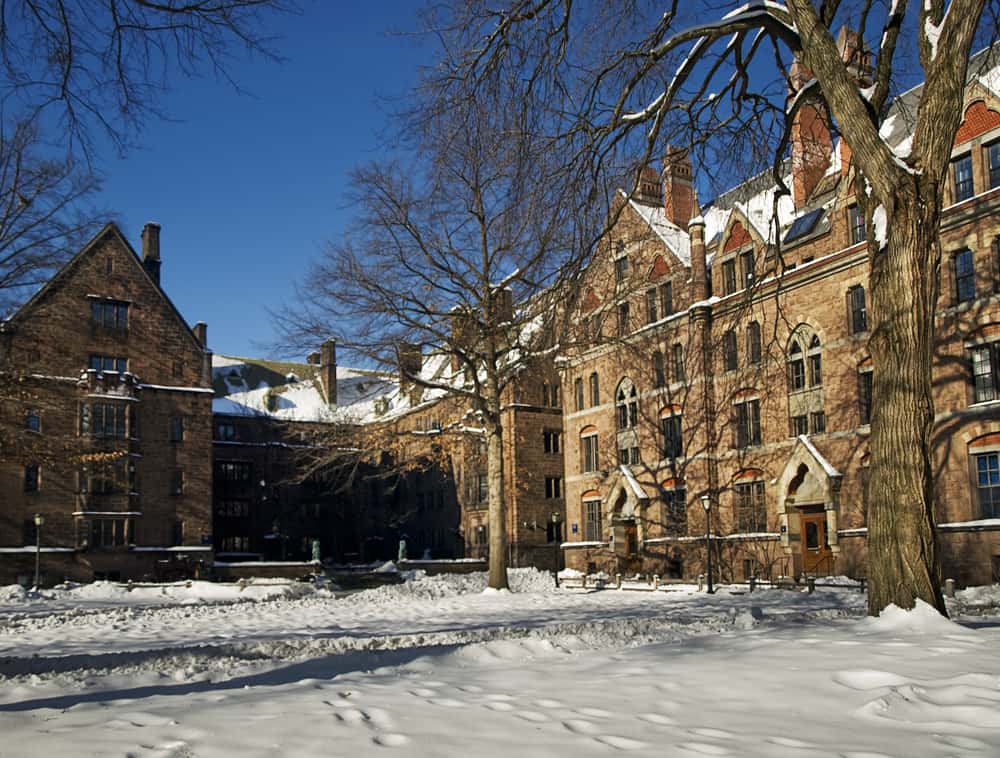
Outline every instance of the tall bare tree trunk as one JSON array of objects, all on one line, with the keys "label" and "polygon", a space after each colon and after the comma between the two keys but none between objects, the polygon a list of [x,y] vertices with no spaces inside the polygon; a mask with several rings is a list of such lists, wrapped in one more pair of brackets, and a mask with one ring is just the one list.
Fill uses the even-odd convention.
[{"label": "tall bare tree trunk", "polygon": [[937,299],[941,251],[937,236],[941,203],[939,187],[913,174],[909,182],[897,185],[894,195],[884,204],[888,241],[871,240],[871,288],[873,328],[870,345],[874,368],[868,527],[869,614],[876,615],[889,604],[911,609],[918,597],[946,613],[940,586],[940,570],[935,529],[931,442],[934,413],[930,367],[933,360],[934,311]]},{"label": "tall bare tree trunk", "polygon": [[489,508],[488,513],[489,535],[489,571],[488,586],[495,589],[505,589],[509,587],[507,574],[508,560],[508,550],[506,528],[506,506],[504,496],[503,449],[502,440],[502,426],[498,421],[487,427],[487,456]]}]

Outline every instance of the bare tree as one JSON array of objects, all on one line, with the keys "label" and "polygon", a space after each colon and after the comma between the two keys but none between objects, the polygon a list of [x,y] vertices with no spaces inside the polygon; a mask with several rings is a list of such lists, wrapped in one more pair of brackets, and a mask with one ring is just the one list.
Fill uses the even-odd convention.
[{"label": "bare tree", "polygon": [[18,0],[0,6],[0,95],[6,111],[22,113],[27,120],[43,116],[63,134],[71,147],[81,148],[90,157],[97,136],[104,135],[119,149],[127,147],[149,116],[163,117],[159,99],[173,71],[185,76],[213,74],[235,84],[228,71],[236,49],[276,60],[272,39],[264,30],[271,13],[294,10],[291,0],[192,0],[183,3],[170,0]]},{"label": "bare tree", "polygon": [[[511,384],[551,352],[565,308],[559,306],[586,247],[573,238],[578,210],[572,203],[574,178],[555,159],[538,123],[530,123],[532,109],[519,104],[528,99],[499,102],[486,95],[477,99],[446,82],[432,82],[424,92],[426,100],[405,118],[413,159],[365,166],[354,172],[351,191],[360,215],[346,238],[330,244],[301,289],[306,313],[290,311],[284,315],[293,339],[309,341],[335,333],[344,349],[386,368],[400,366],[403,383],[419,390],[409,399],[419,405],[421,391],[449,397],[472,414],[461,423],[485,435],[488,477],[489,583],[493,588],[507,587],[507,553],[502,409],[510,400]],[[422,370],[418,353],[425,348],[438,370]]]},{"label": "bare tree", "polygon": [[[750,3],[710,19],[691,17],[691,9],[676,0],[663,3],[657,15],[643,15],[640,3],[585,6],[554,0],[518,0],[497,11],[477,3],[459,4],[444,21],[464,35],[466,53],[456,73],[487,87],[517,69],[538,88],[582,87],[564,131],[576,137],[588,133],[591,165],[598,165],[620,148],[642,146],[650,156],[670,130],[689,129],[695,146],[718,142],[712,130],[735,125],[750,127],[759,154],[769,150],[776,163],[783,157],[794,115],[806,102],[820,102],[827,118],[851,147],[859,200],[867,219],[872,305],[871,353],[875,361],[869,506],[869,612],[875,614],[890,603],[909,608],[920,598],[945,612],[940,590],[930,446],[934,416],[931,386],[933,323],[941,258],[938,230],[952,144],[960,120],[970,49],[977,35],[996,33],[997,4],[982,0],[898,0],[890,4],[797,0]],[[927,84],[916,94],[911,141],[903,147],[889,143],[881,131],[896,77],[919,64]],[[857,30],[876,55],[870,82],[857,78],[858,57],[840,55],[833,34],[841,24]],[[797,82],[791,67],[794,58],[805,68]],[[607,19],[617,11],[621,20],[610,26]],[[867,54],[863,43],[856,56]]]}]

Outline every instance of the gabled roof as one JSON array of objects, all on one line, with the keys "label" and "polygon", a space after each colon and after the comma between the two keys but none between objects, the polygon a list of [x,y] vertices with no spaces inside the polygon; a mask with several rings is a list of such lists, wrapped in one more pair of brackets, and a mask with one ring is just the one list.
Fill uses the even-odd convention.
[{"label": "gabled roof", "polygon": [[69,278],[82,261],[109,235],[114,237],[130,255],[125,256],[131,260],[154,290],[160,296],[199,350],[205,350],[197,337],[182,315],[158,283],[152,279],[135,250],[114,222],[108,222],[86,245],[63,266],[8,319],[1,323],[16,325],[18,321],[25,319],[38,303],[56,286]]}]

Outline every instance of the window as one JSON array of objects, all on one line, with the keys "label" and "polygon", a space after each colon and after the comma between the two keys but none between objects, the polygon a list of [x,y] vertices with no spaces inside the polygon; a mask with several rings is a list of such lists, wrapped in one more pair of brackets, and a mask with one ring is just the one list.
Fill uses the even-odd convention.
[{"label": "window", "polygon": [[864,369],[859,372],[858,379],[859,384],[858,388],[859,400],[859,416],[861,425],[867,425],[871,423],[872,405],[872,382],[873,374],[871,369]]},{"label": "window", "polygon": [[673,378],[675,382],[685,382],[685,373],[683,349],[681,343],[675,343],[672,348]]},{"label": "window", "polygon": [[638,446],[624,446],[619,448],[619,463],[626,466],[641,463],[641,460]]},{"label": "window", "polygon": [[215,439],[221,441],[236,441],[236,429],[234,424],[230,422],[220,422],[216,424],[215,431]]},{"label": "window", "polygon": [[40,413],[35,409],[29,409],[25,415],[25,429],[32,432],[40,432]]},{"label": "window", "polygon": [[127,365],[127,359],[119,356],[110,356],[91,354],[89,360],[89,368],[96,371],[103,372],[112,372],[125,373]]},{"label": "window", "polygon": [[558,383],[550,383],[546,382],[542,384],[542,404],[547,407],[558,407],[561,405],[560,386]]},{"label": "window", "polygon": [[977,490],[981,514],[981,518],[995,518],[1000,517],[1000,463],[997,451],[974,456],[976,470]]},{"label": "window", "polygon": [[489,497],[488,492],[488,478],[486,474],[478,474],[477,479],[477,494],[478,502],[482,503],[487,502]]},{"label": "window", "polygon": [[791,417],[791,436],[796,437],[808,434],[808,416],[804,414]]},{"label": "window", "polygon": [[822,385],[822,358],[820,341],[816,335],[813,335],[809,344],[809,348],[807,356],[808,362],[809,385],[813,387]]},{"label": "window", "polygon": [[583,379],[578,377],[574,381],[574,386],[575,406],[576,410],[583,410],[584,406],[584,398]]},{"label": "window", "polygon": [[630,330],[629,325],[630,314],[629,313],[629,303],[625,302],[623,303],[619,303],[617,307],[618,329],[619,336],[624,336],[628,334]]},{"label": "window", "polygon": [[664,318],[674,313],[672,286],[672,282],[668,281],[660,285],[659,290],[661,318]]},{"label": "window", "polygon": [[682,415],[679,413],[672,413],[668,415],[661,416],[661,430],[663,438],[663,459],[674,459],[683,457],[684,451],[682,429]]},{"label": "window", "polygon": [[126,411],[124,405],[111,403],[96,402],[91,405],[81,405],[81,434],[90,434],[95,437],[124,439],[126,434]]},{"label": "window", "polygon": [[738,363],[737,336],[734,330],[727,330],[723,336],[723,354],[724,370],[729,371],[736,370]]},{"label": "window", "polygon": [[849,330],[851,334],[858,334],[868,330],[865,294],[864,286],[857,285],[848,288],[848,302]]},{"label": "window", "polygon": [[1000,343],[980,346],[972,348],[971,355],[974,403],[987,402],[998,399],[998,389],[1000,385],[998,381],[998,370],[1000,363],[997,359],[1000,352]]},{"label": "window", "polygon": [[990,189],[1000,187],[1000,140],[986,147],[988,175],[988,185]]},{"label": "window", "polygon": [[594,472],[598,470],[598,439],[596,431],[582,434],[581,441],[582,468],[585,473]]},{"label": "window", "polygon": [[222,538],[220,545],[220,552],[225,553],[245,553],[250,551],[250,541],[248,536],[228,536]]},{"label": "window", "polygon": [[662,514],[662,522],[667,531],[677,534],[684,534],[687,530],[687,510],[686,491],[684,487],[670,489],[661,490]]},{"label": "window", "polygon": [[168,440],[171,442],[183,442],[184,438],[184,420],[182,416],[171,416],[169,419]]},{"label": "window", "polygon": [[561,448],[561,432],[557,430],[543,430],[543,442],[544,452],[548,454],[555,454],[560,452]]},{"label": "window", "polygon": [[722,267],[724,294],[728,295],[736,291],[736,259],[731,259],[722,263]]},{"label": "window", "polygon": [[38,491],[40,482],[40,467],[36,464],[29,464],[24,467],[24,492],[29,493]]},{"label": "window", "polygon": [[614,263],[615,279],[617,283],[622,283],[626,279],[628,268],[628,261],[627,256],[622,256],[615,259]]},{"label": "window", "polygon": [[657,308],[658,304],[657,297],[657,292],[655,288],[649,288],[645,294],[647,318],[647,323],[652,323],[658,321],[658,312]]},{"label": "window", "polygon": [[663,353],[659,351],[655,351],[652,355],[653,367],[653,384],[655,388],[663,388],[666,384],[666,377]]},{"label": "window", "polygon": [[971,154],[967,154],[952,161],[954,185],[954,202],[959,202],[972,197],[974,193]]},{"label": "window", "polygon": [[760,445],[761,439],[759,399],[739,401],[735,406],[736,436],[736,448],[743,448]]},{"label": "window", "polygon": [[749,250],[740,254],[740,262],[742,277],[743,288],[751,288],[754,282],[755,270],[755,263],[753,250]]},{"label": "window", "polygon": [[637,400],[638,400],[637,391],[633,383],[630,380],[626,379],[620,383],[616,396],[616,409],[618,421],[618,430],[636,428],[638,411]]},{"label": "window", "polygon": [[236,484],[236,485],[249,483],[251,478],[251,464],[244,462],[220,462],[216,464],[216,477],[225,484]]},{"label": "window", "polygon": [[757,365],[761,363],[762,356],[761,329],[758,322],[754,321],[747,326],[747,348],[748,360],[751,365]]},{"label": "window", "polygon": [[766,511],[763,480],[745,483],[737,483],[735,487],[737,512],[737,528],[742,533],[754,533],[763,532],[767,530]]},{"label": "window", "polygon": [[590,374],[589,379],[590,401],[591,408],[600,404],[599,381],[598,374],[595,372]]},{"label": "window", "polygon": [[220,517],[227,518],[244,518],[249,517],[249,502],[240,500],[224,500],[216,503],[215,508],[215,514]]},{"label": "window", "polygon": [[169,489],[169,495],[174,496],[179,496],[184,494],[184,474],[182,469],[175,469],[170,472]]},{"label": "window", "polygon": [[127,542],[127,521],[123,519],[93,519],[90,526],[90,548],[105,548],[124,547]]},{"label": "window", "polygon": [[557,499],[562,497],[561,488],[562,481],[561,477],[545,477],[545,499]]},{"label": "window", "polygon": [[126,303],[107,300],[91,300],[91,322],[93,326],[116,331],[125,331],[128,327],[128,313],[129,305]]},{"label": "window", "polygon": [[805,365],[801,347],[797,340],[792,343],[789,352],[789,382],[791,391],[796,391],[805,388]]},{"label": "window", "polygon": [[818,434],[826,432],[826,426],[825,411],[815,411],[810,414],[810,421],[813,434]]},{"label": "window", "polygon": [[866,240],[866,233],[865,218],[858,205],[854,204],[848,208],[848,218],[850,241],[851,244],[857,244]]},{"label": "window", "polygon": [[973,300],[976,296],[974,263],[972,251],[966,248],[955,254],[954,259],[954,267],[956,287],[956,301],[960,303]]},{"label": "window", "polygon": [[599,499],[589,499],[584,501],[585,517],[585,541],[598,542],[602,541],[603,533],[603,522],[601,502]]}]

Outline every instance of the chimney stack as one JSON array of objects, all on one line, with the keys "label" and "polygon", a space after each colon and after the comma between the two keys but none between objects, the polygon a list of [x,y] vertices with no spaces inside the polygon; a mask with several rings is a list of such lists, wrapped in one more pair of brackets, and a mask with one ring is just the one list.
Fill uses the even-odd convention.
[{"label": "chimney stack", "polygon": [[686,149],[668,146],[664,161],[662,176],[664,210],[668,220],[680,228],[686,231],[693,212],[693,196],[692,165]]},{"label": "chimney stack", "polygon": [[[794,116],[791,128],[792,192],[795,207],[800,208],[804,206],[827,170],[832,153],[832,143],[827,108],[819,95],[800,104]],[[794,97],[796,93],[813,78],[812,72],[796,57],[789,72],[792,90],[790,96]]]},{"label": "chimney stack", "polygon": [[337,372],[336,349],[336,340],[328,339],[322,343],[320,354],[320,376],[326,396],[328,406],[333,407],[337,406]]},{"label": "chimney stack", "polygon": [[195,335],[202,346],[202,347],[207,348],[207,324],[204,322],[197,322],[193,329]]},{"label": "chimney stack", "polygon": [[691,297],[694,302],[700,302],[708,299],[707,258],[704,237],[705,223],[701,213],[696,193],[693,193],[693,215],[687,224],[690,240],[691,277],[692,285]]},{"label": "chimney stack", "polygon": [[144,225],[141,238],[142,244],[142,260],[144,268],[155,283],[159,286],[161,262],[160,255],[160,225],[154,222],[150,222]]},{"label": "chimney stack", "polygon": [[399,368],[399,375],[400,393],[409,397],[410,404],[415,405],[419,403],[422,392],[422,388],[416,385],[412,377],[419,376],[422,366],[422,354],[420,345],[412,343],[401,343],[397,348],[397,360]]}]

